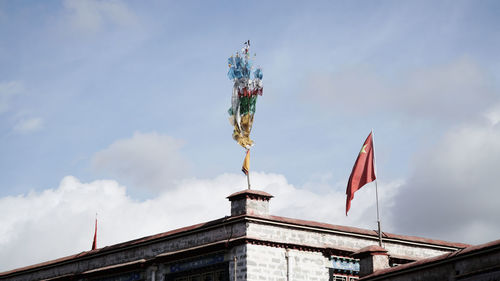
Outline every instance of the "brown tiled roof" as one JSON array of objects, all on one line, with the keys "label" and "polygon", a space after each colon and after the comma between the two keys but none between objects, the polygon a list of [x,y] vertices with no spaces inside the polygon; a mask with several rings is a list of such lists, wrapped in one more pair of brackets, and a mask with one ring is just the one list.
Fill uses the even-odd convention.
[{"label": "brown tiled roof", "polygon": [[362,256],[366,254],[379,253],[385,253],[386,256],[388,251],[380,246],[376,245],[371,245],[366,247],[365,247],[353,253],[352,256],[356,257],[357,256]]},{"label": "brown tiled roof", "polygon": [[[353,227],[328,224],[319,222],[295,219],[277,216],[266,215],[260,216],[239,215],[235,216],[226,217],[211,221],[197,224],[137,239],[100,248],[95,250],[87,251],[53,260],[40,263],[3,272],[0,273],[0,277],[19,272],[60,263],[66,263],[76,259],[87,257],[96,256],[115,251],[128,247],[144,244],[148,244],[164,238],[170,238],[179,235],[185,234],[186,232],[197,231],[224,223],[234,222],[240,219],[251,218],[294,225],[323,229],[355,234],[367,235],[369,236],[378,237],[376,230],[371,230]],[[416,242],[441,246],[457,248],[464,248],[471,245],[460,243],[456,243],[419,237],[399,235],[383,232],[383,237],[396,239],[404,241]],[[250,190],[254,192],[262,192],[256,191]]]},{"label": "brown tiled roof", "polygon": [[487,243],[468,247],[463,249],[458,250],[454,252],[444,254],[434,257],[424,259],[390,268],[379,270],[373,273],[362,278],[361,280],[373,278],[389,274],[397,274],[404,271],[416,268],[422,266],[432,265],[434,263],[444,262],[448,259],[457,258],[473,253],[482,251],[489,248],[500,247],[500,240],[496,240]]},{"label": "brown tiled roof", "polygon": [[272,195],[266,192],[258,190],[246,189],[232,194],[227,197],[230,201],[232,201],[244,198],[252,198],[268,200],[273,197]]}]

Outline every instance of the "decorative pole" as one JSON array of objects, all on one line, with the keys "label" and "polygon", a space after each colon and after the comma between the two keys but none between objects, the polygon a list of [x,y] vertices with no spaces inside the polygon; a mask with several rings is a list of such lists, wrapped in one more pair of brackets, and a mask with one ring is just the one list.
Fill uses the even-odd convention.
[{"label": "decorative pole", "polygon": [[232,136],[234,140],[246,150],[246,154],[242,169],[243,173],[247,176],[248,189],[251,189],[249,173],[250,169],[250,148],[255,144],[250,138],[250,133],[252,128],[256,106],[257,97],[262,95],[263,91],[262,79],[263,77],[262,70],[259,66],[253,71],[252,60],[250,56],[250,41],[248,40],[240,52],[236,52],[236,54],[228,59],[228,64],[229,68],[228,75],[229,79],[233,81],[233,85],[231,101],[231,106],[228,111],[230,116],[229,120],[233,128],[233,132]]},{"label": "decorative pole", "polygon": [[251,188],[249,174],[247,174],[247,180],[248,188],[250,191]]}]

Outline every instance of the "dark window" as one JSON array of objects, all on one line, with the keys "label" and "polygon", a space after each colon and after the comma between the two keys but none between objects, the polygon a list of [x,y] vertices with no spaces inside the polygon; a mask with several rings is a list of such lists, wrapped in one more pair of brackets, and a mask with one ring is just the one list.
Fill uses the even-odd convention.
[{"label": "dark window", "polygon": [[165,280],[168,281],[229,281],[229,272],[228,270],[229,264],[226,262],[215,266],[211,266],[177,273],[173,274],[167,274]]}]

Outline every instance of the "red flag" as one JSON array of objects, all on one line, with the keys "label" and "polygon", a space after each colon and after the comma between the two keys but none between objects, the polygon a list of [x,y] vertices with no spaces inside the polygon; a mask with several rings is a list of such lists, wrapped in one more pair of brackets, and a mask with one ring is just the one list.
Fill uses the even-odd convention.
[{"label": "red flag", "polygon": [[346,192],[347,196],[346,205],[346,216],[350,208],[351,200],[354,199],[354,193],[366,184],[375,180],[376,178],[374,166],[374,150],[373,146],[372,133],[370,133],[365,141],[359,154],[353,167],[348,183]]},{"label": "red flag", "polygon": [[92,245],[92,249],[90,250],[94,250],[96,249],[97,235],[96,237],[97,233],[97,218],[96,216],[95,223],[95,231]]}]

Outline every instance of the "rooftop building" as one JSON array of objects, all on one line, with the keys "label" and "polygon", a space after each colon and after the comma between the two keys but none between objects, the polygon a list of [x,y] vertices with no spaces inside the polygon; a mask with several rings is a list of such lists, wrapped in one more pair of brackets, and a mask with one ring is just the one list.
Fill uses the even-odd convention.
[{"label": "rooftop building", "polygon": [[262,191],[248,189],[232,194],[227,197],[231,203],[230,216],[149,236],[118,244],[0,273],[0,280],[89,280],[124,281],[147,280],[151,281],[164,280],[171,281],[252,280],[343,280],[347,281],[358,279],[363,264],[357,254],[366,247],[386,257],[388,267],[404,264],[444,255],[448,255],[466,248],[471,245],[388,233],[382,233],[383,249],[378,246],[378,231],[275,216],[269,213],[269,205],[272,195]]}]

